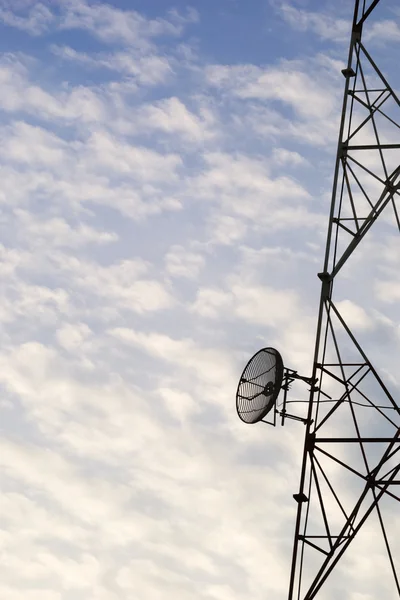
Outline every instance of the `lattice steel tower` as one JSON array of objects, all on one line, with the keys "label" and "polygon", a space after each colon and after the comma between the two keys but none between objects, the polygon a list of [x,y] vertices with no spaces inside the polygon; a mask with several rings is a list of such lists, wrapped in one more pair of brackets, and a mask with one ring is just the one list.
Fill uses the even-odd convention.
[{"label": "lattice steel tower", "polygon": [[[345,83],[323,271],[319,274],[321,290],[312,377],[301,377],[294,371],[284,368],[279,352],[270,348],[263,349],[249,362],[240,380],[237,395],[238,415],[246,422],[264,421],[275,424],[277,415],[304,421],[306,428],[299,489],[295,496],[297,512],[288,600],[308,600],[325,597],[326,583],[362,527],[366,528],[372,517],[376,520],[385,552],[385,566],[391,573],[391,590],[389,598],[400,597],[400,555],[394,552],[389,530],[396,526],[384,520],[384,509],[398,510],[400,498],[400,423],[399,398],[392,396],[382,377],[368,357],[369,350],[356,337],[334,297],[334,290],[343,278],[343,267],[361,255],[370,230],[391,219],[400,233],[399,210],[396,205],[400,192],[400,105],[398,97],[368,50],[370,18],[381,0],[356,0],[347,67],[342,71]],[[290,385],[296,379],[300,379],[311,387],[307,413],[302,417],[287,413],[286,399]],[[370,590],[368,595],[351,596],[349,589],[346,598],[377,598],[376,591]],[[283,408],[278,411],[276,400],[283,389]],[[267,413],[273,416],[272,420],[266,420]],[[395,536],[400,542],[400,529]]]}]

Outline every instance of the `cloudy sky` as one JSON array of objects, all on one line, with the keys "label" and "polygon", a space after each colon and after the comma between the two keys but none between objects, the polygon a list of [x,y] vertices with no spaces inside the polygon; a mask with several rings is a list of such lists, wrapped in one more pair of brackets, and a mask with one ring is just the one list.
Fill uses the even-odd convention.
[{"label": "cloudy sky", "polygon": [[[237,418],[234,401],[238,376],[251,354],[267,344],[279,348],[288,366],[310,374],[322,262],[339,118],[353,1],[197,0],[114,0],[96,4],[88,0],[0,0],[0,71],[1,331],[0,376],[1,395],[0,596],[3,600],[273,600],[286,598],[296,506],[291,495],[297,491],[304,426],[294,422],[282,428],[243,425]],[[353,325],[370,344],[374,358],[397,390],[400,380],[394,356],[400,351],[397,302],[400,297],[399,240],[393,227],[384,238],[371,234],[353,270],[348,271],[338,297]],[[382,0],[364,37],[394,87],[399,87],[400,14],[395,0]],[[348,600],[370,600],[371,579],[385,559],[380,546],[374,556],[348,563],[342,583],[348,591],[359,567],[364,581]],[[344,596],[340,581],[322,597],[331,600]],[[307,398],[306,389],[298,388],[295,398]]]}]

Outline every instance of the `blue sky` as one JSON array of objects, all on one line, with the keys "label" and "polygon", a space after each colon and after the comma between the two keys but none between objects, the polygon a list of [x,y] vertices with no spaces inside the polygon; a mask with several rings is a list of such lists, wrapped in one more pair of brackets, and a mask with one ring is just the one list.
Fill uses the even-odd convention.
[{"label": "blue sky", "polygon": [[[303,428],[293,422],[283,429],[244,426],[236,416],[234,400],[238,376],[251,354],[264,345],[278,346],[287,365],[306,373],[310,371],[322,261],[340,109],[352,8],[352,2],[206,1],[192,3],[145,0],[120,2],[0,0],[0,116],[1,334],[0,375],[2,418],[0,446],[2,551],[0,597],[5,600],[199,600],[280,599],[286,596],[295,510],[292,496],[297,487]],[[372,233],[355,267],[350,266],[337,298],[359,335],[372,345],[394,388],[400,386],[395,357],[399,350],[398,308],[398,235],[389,223],[383,237]],[[383,69],[398,90],[399,12],[394,3],[382,1],[364,37]],[[361,566],[353,556],[323,598],[334,600],[354,583],[355,569],[363,569],[363,584],[350,600],[371,600],[373,565],[385,563],[369,528],[363,542],[370,556]]]}]

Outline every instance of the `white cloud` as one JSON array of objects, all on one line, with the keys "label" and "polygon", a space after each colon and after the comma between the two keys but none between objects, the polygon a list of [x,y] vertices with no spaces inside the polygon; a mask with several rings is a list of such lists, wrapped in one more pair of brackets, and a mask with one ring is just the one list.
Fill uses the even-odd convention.
[{"label": "white cloud", "polygon": [[341,43],[348,40],[350,33],[350,23],[349,19],[338,18],[323,12],[314,12],[296,8],[287,2],[282,2],[279,7],[280,12],[285,21],[289,23],[294,29],[305,32],[310,31],[319,37],[326,40],[330,40]]},{"label": "white cloud", "polygon": [[144,333],[125,328],[117,328],[109,331],[109,334],[126,343],[138,346],[153,356],[166,362],[175,364],[183,370],[188,370],[196,374],[198,378],[206,383],[216,385],[220,380],[229,381],[234,381],[234,373],[233,366],[227,355],[221,351],[213,348],[202,348],[191,339],[175,339],[163,334],[155,333]]},{"label": "white cloud", "polygon": [[270,139],[272,144],[280,146],[283,138],[286,147],[294,139],[301,144],[324,146],[334,136],[338,126],[337,120],[340,113],[340,99],[341,81],[340,69],[344,67],[340,62],[325,54],[321,53],[307,59],[281,60],[280,63],[261,66],[248,64],[230,65],[213,65],[205,68],[205,77],[213,92],[218,94],[221,104],[230,111],[225,116],[231,128],[239,135],[247,136],[249,129],[257,137]]},{"label": "white cloud", "polygon": [[39,127],[34,127],[23,122],[19,121],[13,123],[12,127],[6,128],[1,131],[1,156],[8,161],[23,164],[32,164],[39,167],[46,167],[51,168],[59,166],[67,160],[67,144],[54,134]]},{"label": "white cloud", "polygon": [[174,96],[163,100],[157,103],[143,106],[137,113],[136,118],[138,121],[143,123],[142,128],[148,128],[165,133],[181,135],[191,141],[197,142],[201,142],[214,137],[215,133],[212,127],[215,122],[213,115],[207,108],[201,108],[199,116],[188,110],[184,103]]},{"label": "white cloud", "polygon": [[132,52],[121,52],[94,54],[90,54],[77,51],[70,47],[64,46],[63,47],[53,46],[52,49],[53,53],[60,58],[80,65],[89,69],[105,69],[118,72],[135,79],[138,85],[155,85],[165,82],[173,72],[172,67],[168,58],[164,56],[160,56],[151,52],[144,54]]},{"label": "white cloud", "polygon": [[16,268],[24,262],[29,256],[28,254],[16,249],[11,248],[6,248],[4,245],[0,244],[0,262],[1,274],[3,277],[13,275]]},{"label": "white cloud", "polygon": [[[47,6],[40,2],[31,7],[28,17],[20,16],[11,10],[8,10],[0,7],[0,19],[4,24],[27,32],[33,35],[39,35],[46,31],[51,23],[54,19],[54,15]],[[19,8],[14,4],[13,8]]]},{"label": "white cloud", "polygon": [[203,267],[204,267],[205,261],[204,257],[200,254],[191,252],[182,246],[178,245],[173,245],[166,255],[165,259],[167,272],[174,277],[196,278]]},{"label": "white cloud", "polygon": [[[71,463],[52,451],[32,446],[23,448],[8,441],[3,441],[1,445],[1,462],[7,474],[18,480],[22,480],[38,490],[43,490],[55,501],[58,506],[80,522],[98,524],[102,518],[117,516],[118,504],[123,503],[130,493],[125,486],[109,486],[95,479],[89,483]],[[115,506],[107,503],[107,496],[116,502]],[[77,499],[75,503],[69,502],[72,495]]]},{"label": "white cloud", "polygon": [[282,61],[279,66],[262,68],[251,65],[226,66],[218,65],[206,68],[206,78],[210,85],[221,87],[242,99],[275,100],[289,106],[301,117],[309,118],[317,114],[321,117],[328,117],[334,106],[334,98],[327,89],[322,88],[300,61]]},{"label": "white cloud", "polygon": [[77,351],[85,340],[89,337],[92,332],[86,323],[79,323],[75,325],[71,324],[66,324],[64,325],[56,331],[56,336],[59,343],[63,348],[72,352]]},{"label": "white cloud", "polygon": [[249,234],[251,226],[253,231],[276,231],[289,226],[294,227],[320,228],[323,224],[320,215],[307,206],[312,195],[296,180],[285,174],[275,177],[270,174],[270,165],[260,157],[250,157],[245,155],[210,152],[204,155],[206,169],[188,181],[188,193],[200,202],[212,202],[208,219],[209,241],[216,244],[229,245]]},{"label": "white cloud", "polygon": [[[20,451],[17,445],[2,441],[1,460],[7,463],[7,472],[17,481],[26,482],[37,496],[52,502],[53,521],[44,527],[43,533],[50,532],[52,538],[74,542],[74,559],[69,562],[61,579],[67,589],[74,587],[75,575],[96,564],[84,550],[85,546],[109,549],[108,571],[112,580],[119,581],[123,572],[126,587],[140,582],[144,590],[152,588],[151,578],[140,579],[130,563],[123,558],[116,562],[121,546],[140,542],[145,556],[150,553],[154,578],[175,581],[180,591],[182,580],[195,583],[199,569],[206,573],[212,572],[223,585],[224,575],[214,566],[215,560],[241,562],[243,544],[261,553],[264,541],[253,539],[257,526],[248,507],[241,513],[246,523],[235,531],[218,518],[227,498],[235,505],[241,505],[248,490],[261,489],[245,469],[243,486],[239,485],[240,471],[231,471],[226,462],[231,452],[220,452],[213,433],[208,444],[213,448],[211,460],[204,444],[195,440],[183,426],[198,409],[187,395],[168,387],[160,390],[172,411],[182,422],[182,432],[168,431],[168,424],[156,424],[158,412],[152,404],[147,406],[151,419],[143,420],[143,403],[136,401],[126,385],[105,389],[105,385],[78,387],[67,374],[64,361],[36,346],[8,357],[8,368],[1,371],[9,386],[15,386],[28,406],[40,408],[51,417],[51,408],[58,411],[58,418],[53,417],[47,421],[47,426],[61,426],[57,434],[58,443],[67,443],[71,452],[101,458],[108,447],[110,459],[115,453],[118,461],[112,462],[114,475],[125,471],[124,484],[105,485],[102,480],[82,470],[82,460],[62,460],[51,450],[39,451],[35,446]],[[182,351],[188,354],[190,370],[201,375],[202,369],[209,369],[214,358],[221,373],[221,355],[195,348],[192,343],[170,344],[175,365],[181,361]],[[179,510],[180,518],[167,528],[155,517],[159,511],[150,504],[143,513],[136,512],[128,502],[137,492],[146,491],[148,500],[157,501]],[[137,451],[130,455],[134,466],[139,456],[146,457],[148,468],[131,470],[120,469],[129,449],[134,447]],[[46,511],[39,512],[34,502],[24,502],[29,524],[36,518],[40,524],[46,517]],[[47,572],[56,572],[61,560],[59,553],[53,551],[54,561]],[[36,549],[30,556],[40,557],[48,555],[45,549]],[[245,583],[251,564],[246,565],[240,577]],[[43,561],[31,562],[33,572],[38,572]],[[196,553],[191,546],[191,535],[197,535]],[[206,519],[208,526],[202,531],[198,519]],[[92,407],[92,413],[82,414],[83,405]],[[92,582],[92,589],[96,585],[105,593],[100,581]],[[99,569],[105,566],[103,553]],[[133,475],[135,486],[127,483]],[[128,572],[133,576],[128,580],[125,576]],[[98,414],[103,414],[105,418],[98,420]],[[153,438],[142,437],[151,434],[153,428]],[[216,476],[220,482],[215,489]],[[72,493],[75,502],[69,502]],[[223,543],[229,538],[232,544]],[[99,443],[95,446],[96,435]],[[13,521],[18,526],[16,516]]]},{"label": "white cloud", "polygon": [[[311,32],[321,39],[340,43],[349,42],[350,36],[351,22],[349,18],[342,18],[324,11],[310,11],[303,9],[297,8],[287,2],[282,2],[278,7],[279,12],[283,18],[293,29],[304,32]],[[369,24],[363,33],[363,40],[366,42],[374,42],[382,44],[393,42],[400,41],[400,29],[396,21],[392,19],[383,19]]]},{"label": "white cloud", "polygon": [[200,198],[215,200],[230,211],[248,219],[261,219],[267,205],[275,208],[283,197],[293,202],[299,199],[306,199],[310,196],[307,191],[294,180],[286,176],[275,178],[270,177],[268,166],[263,159],[250,157],[243,155],[230,155],[223,153],[206,153],[204,157],[207,168],[190,182],[192,192]]},{"label": "white cloud", "polygon": [[52,247],[78,247],[83,245],[92,243],[102,245],[114,242],[119,238],[116,233],[105,231],[99,231],[89,226],[81,224],[74,228],[63,219],[54,217],[47,220],[42,220],[35,218],[30,212],[20,209],[16,209],[15,214],[18,220],[18,235],[22,241],[37,248],[43,247],[47,244],[51,243]]},{"label": "white cloud", "polygon": [[387,19],[370,24],[372,25],[366,32],[365,37],[365,41],[372,41],[378,44],[386,44],[392,42],[400,42],[400,28],[397,22],[393,20]]},{"label": "white cloud", "polygon": [[347,299],[335,303],[335,305],[341,315],[349,327],[356,330],[360,330],[364,331],[373,328],[373,321],[362,307]]},{"label": "white cloud", "polygon": [[0,18],[6,25],[23,30],[33,35],[39,35],[49,30],[52,26],[56,29],[66,30],[81,29],[91,34],[104,42],[122,45],[126,44],[135,46],[144,47],[148,46],[152,38],[165,35],[179,36],[185,26],[198,20],[198,13],[192,8],[187,8],[185,15],[175,10],[170,11],[167,18],[148,19],[135,10],[122,10],[106,3],[93,4],[84,0],[65,0],[62,4],[46,6],[42,3],[20,2],[10,3],[6,0],[1,0],[5,8],[0,8]]},{"label": "white cloud", "polygon": [[247,226],[243,221],[243,219],[229,215],[219,214],[213,214],[210,220],[210,241],[213,243],[225,245],[233,244],[244,237],[247,230]]},{"label": "white cloud", "polygon": [[110,309],[122,308],[136,312],[140,314],[161,310],[171,307],[175,301],[166,284],[154,279],[140,277],[148,270],[145,262],[141,260],[124,260],[107,267],[101,265],[72,258],[68,259],[64,254],[55,255],[55,263],[67,279],[77,288],[106,302]]},{"label": "white cloud", "polygon": [[211,318],[216,318],[223,314],[227,315],[226,310],[232,310],[232,297],[230,294],[218,289],[202,288],[198,291],[196,299],[192,306],[193,311],[201,316]]},{"label": "white cloud", "polygon": [[273,161],[279,165],[284,165],[286,164],[295,166],[302,165],[307,165],[308,161],[302,156],[297,152],[288,150],[284,148],[274,148],[273,150],[272,157]]},{"label": "white cloud", "polygon": [[197,21],[197,14],[195,10],[189,8],[185,16],[175,12],[171,12],[168,19],[159,18],[155,19],[147,19],[137,12],[132,10],[125,11],[109,5],[101,3],[94,6],[89,4],[83,0],[70,0],[64,7],[60,25],[61,29],[83,29],[102,40],[109,43],[128,44],[143,46],[150,39],[157,36],[166,35],[177,36],[181,34],[184,24]]},{"label": "white cloud", "polygon": [[318,114],[308,118],[296,120],[288,117],[277,111],[271,108],[250,103],[248,112],[241,119],[243,127],[250,128],[258,137],[273,141],[283,139],[285,144],[289,140],[294,140],[298,143],[309,146],[316,146],[319,148],[326,148],[327,144],[337,130],[338,112],[333,111],[329,117],[320,119]]},{"label": "white cloud", "polygon": [[166,404],[168,409],[174,417],[183,423],[187,421],[189,416],[190,417],[197,413],[201,412],[201,408],[196,402],[188,393],[172,388],[163,387],[158,390]]},{"label": "white cloud", "polygon": [[297,294],[292,290],[276,290],[270,287],[249,287],[245,285],[242,286],[238,284],[232,287],[232,292],[236,300],[236,312],[237,316],[251,322],[266,325],[276,326],[286,322],[289,316],[294,319],[299,311]]},{"label": "white cloud", "polygon": [[31,83],[28,76],[27,70],[23,64],[13,60],[3,59],[0,69],[0,81],[2,85],[3,93],[0,99],[0,107],[7,112],[24,112],[48,120],[64,119],[71,122],[80,121],[88,123],[102,121],[105,117],[105,108],[101,100],[94,91],[87,87],[83,86],[74,87],[71,91],[60,91],[55,94],[51,94],[39,86]]},{"label": "white cloud", "polygon": [[[182,165],[182,158],[176,153],[162,153],[141,145],[130,144],[101,128],[73,142],[68,142],[46,129],[16,121],[12,126],[2,130],[4,166],[0,168],[3,182],[0,199],[8,205],[31,203],[38,198],[48,197],[52,204],[64,205],[65,201],[70,202],[76,211],[81,212],[81,205],[87,203],[97,203],[107,205],[134,219],[140,219],[147,215],[169,210],[178,210],[181,206],[179,199],[175,198],[173,188],[170,194],[166,193],[165,185],[175,185],[179,179],[179,171]],[[90,229],[83,227],[81,232],[85,237],[90,237]]]},{"label": "white cloud", "polygon": [[286,322],[289,318],[295,320],[296,315],[300,313],[298,297],[293,290],[278,290],[271,287],[250,285],[245,283],[232,283],[228,292],[220,289],[200,289],[192,309],[201,316],[215,318],[234,317],[256,324],[275,327]]},{"label": "white cloud", "polygon": [[123,143],[106,133],[100,131],[91,135],[87,143],[87,153],[85,158],[86,164],[96,171],[100,172],[105,168],[115,173],[127,175],[140,181],[156,182],[163,181],[167,182],[176,179],[177,175],[176,171],[182,163],[182,159],[177,154],[161,154],[145,147],[137,147],[129,144]]},{"label": "white cloud", "polygon": [[378,281],[375,286],[375,290],[378,297],[382,302],[387,303],[394,303],[400,299],[400,283],[397,281]]},{"label": "white cloud", "polygon": [[3,290],[2,299],[2,305],[0,311],[0,320],[4,323],[22,322],[25,320],[33,320],[37,326],[53,325],[58,319],[61,314],[68,315],[72,308],[69,294],[65,289],[59,288],[50,288],[42,285],[28,284],[23,281],[18,280],[15,282],[10,282],[8,287]]},{"label": "white cloud", "polygon": [[[62,600],[61,594],[45,588],[41,587],[34,590],[25,590],[24,593],[26,600]],[[10,586],[0,584],[0,591],[2,594],[2,596],[8,600],[20,600],[20,590],[16,590],[14,585]]]}]

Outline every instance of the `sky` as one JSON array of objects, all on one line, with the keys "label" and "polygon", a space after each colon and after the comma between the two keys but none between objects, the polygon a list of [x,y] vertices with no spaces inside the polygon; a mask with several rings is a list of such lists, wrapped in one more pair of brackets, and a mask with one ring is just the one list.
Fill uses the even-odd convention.
[{"label": "sky", "polygon": [[[291,494],[297,492],[304,431],[302,423],[287,423],[284,428],[242,424],[236,415],[235,394],[239,375],[250,356],[264,345],[279,348],[286,365],[307,375],[311,370],[320,283],[316,275],[322,267],[344,79],[340,71],[346,66],[353,2],[305,0],[193,0],[117,0],[95,3],[88,0],[0,0],[0,109],[1,343],[0,360],[1,411],[0,464],[0,598],[9,600],[279,600],[287,595],[296,506]],[[396,392],[400,384],[396,357],[400,349],[399,310],[399,235],[393,227],[383,237],[371,232],[355,264],[346,271],[337,298]],[[385,589],[378,573],[387,559],[375,542],[373,528],[366,528],[366,556],[352,555],[335,584],[320,595],[324,599],[371,600]],[[400,13],[395,1],[381,0],[363,36],[394,88],[399,89]],[[298,387],[293,398],[306,399],[307,389]],[[392,514],[393,531],[400,524]]]}]

